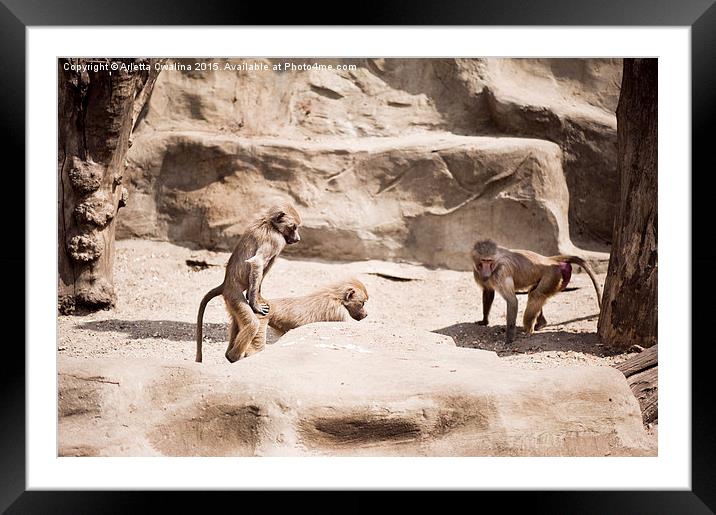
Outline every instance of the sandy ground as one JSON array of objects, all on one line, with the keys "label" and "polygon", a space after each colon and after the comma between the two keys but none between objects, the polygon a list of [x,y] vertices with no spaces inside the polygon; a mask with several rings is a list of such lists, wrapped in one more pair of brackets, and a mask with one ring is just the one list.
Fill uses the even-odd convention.
[{"label": "sandy ground", "polygon": [[[474,322],[481,319],[481,296],[470,272],[428,269],[420,266],[374,261],[335,263],[288,259],[279,259],[264,282],[263,293],[266,298],[306,294],[318,286],[343,277],[356,276],[367,286],[370,298],[366,306],[371,319],[404,324],[452,336],[458,346],[495,351],[501,358],[516,366],[534,368],[580,365],[585,366],[607,366],[616,364],[634,355],[609,349],[600,343],[596,334],[598,310],[594,289],[586,273],[573,274],[571,284],[576,290],[562,292],[546,305],[544,312],[550,325],[532,336],[520,335],[512,345],[504,344],[505,303],[499,297],[494,301],[490,327],[477,326]],[[195,351],[194,335],[197,307],[205,292],[221,283],[229,254],[192,250],[168,243],[139,240],[121,240],[116,245],[115,281],[118,297],[117,308],[86,315],[59,316],[58,352],[62,355],[81,357],[113,356],[165,358],[193,360]],[[204,358],[205,362],[226,363],[224,353],[227,343],[227,317],[221,297],[208,304],[204,320]],[[187,260],[205,261],[213,266],[202,269],[187,265]],[[527,296],[520,296],[519,325]],[[272,332],[268,340],[271,344],[279,336]],[[598,279],[603,286],[604,273]]]},{"label": "sandy ground", "polygon": [[[591,281],[585,273],[573,274],[570,286],[577,289],[560,293],[545,306],[544,313],[550,325],[529,337],[520,333],[511,345],[504,344],[505,302],[497,296],[493,305],[489,328],[473,323],[481,318],[481,295],[470,272],[429,269],[421,266],[375,261],[338,263],[279,258],[262,285],[265,298],[307,294],[319,285],[355,275],[367,286],[370,298],[366,305],[370,318],[390,323],[405,324],[451,336],[458,346],[494,351],[500,357],[516,367],[539,368],[570,366],[612,366],[636,354],[610,349],[600,343],[597,334],[598,305]],[[115,356],[194,360],[196,316],[200,300],[208,290],[221,283],[229,253],[192,250],[168,243],[139,240],[123,240],[116,243],[115,278],[118,300],[115,309],[88,314],[58,317],[58,353],[63,356],[84,357]],[[204,319],[204,362],[229,364],[224,357],[227,341],[227,316],[221,297],[209,302]],[[647,433],[657,442],[658,424],[647,426]],[[520,296],[518,318],[520,324],[527,296]],[[187,265],[187,260],[203,261],[211,265],[205,268]],[[269,328],[267,343],[272,344],[280,335]],[[599,284],[603,287],[605,274],[598,274]]]}]

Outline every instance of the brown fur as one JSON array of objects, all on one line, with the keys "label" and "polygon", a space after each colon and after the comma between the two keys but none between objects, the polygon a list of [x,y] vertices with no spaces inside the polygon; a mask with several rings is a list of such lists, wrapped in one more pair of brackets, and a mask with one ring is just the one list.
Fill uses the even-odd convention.
[{"label": "brown fur", "polygon": [[267,325],[283,333],[300,326],[316,322],[346,321],[349,317],[359,321],[367,316],[364,304],[370,298],[364,283],[354,278],[346,280],[330,284],[308,295],[303,296],[273,299],[268,301],[270,308],[268,315],[259,317],[260,327],[251,344],[252,354],[261,351],[265,346]]},{"label": "brown fur", "polygon": [[528,334],[547,325],[542,309],[548,299],[559,292],[563,283],[563,278],[559,264],[565,262],[576,264],[585,269],[593,283],[597,296],[598,304],[601,309],[601,295],[595,275],[590,266],[581,257],[564,255],[552,256],[545,256],[526,250],[511,250],[498,246],[491,240],[480,240],[475,245],[471,254],[473,262],[473,273],[476,283],[482,288],[483,306],[483,319],[477,323],[481,325],[488,325],[488,318],[495,292],[499,293],[507,302],[507,320],[506,339],[508,343],[514,340],[516,330],[517,302],[516,292],[520,290],[528,290],[528,300],[523,319],[523,328]]},{"label": "brown fur", "polygon": [[301,217],[291,204],[271,206],[265,213],[249,224],[233,251],[227,264],[224,282],[206,294],[200,304],[197,319],[197,345],[196,362],[202,362],[202,331],[203,313],[208,302],[215,296],[222,294],[231,319],[229,334],[229,343],[225,356],[231,363],[246,356],[251,343],[259,329],[260,324],[257,315],[265,315],[269,310],[269,306],[261,295],[261,286],[263,279],[270,270],[276,258],[287,244],[297,243],[300,239],[297,228],[301,223]]}]

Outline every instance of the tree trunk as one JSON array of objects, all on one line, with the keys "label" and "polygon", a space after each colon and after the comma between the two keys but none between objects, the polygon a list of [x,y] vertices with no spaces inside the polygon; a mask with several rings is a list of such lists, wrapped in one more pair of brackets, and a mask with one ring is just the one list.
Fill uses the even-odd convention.
[{"label": "tree trunk", "polygon": [[[94,310],[114,306],[116,299],[113,281],[115,219],[118,209],[126,203],[127,191],[121,184],[132,129],[143,104],[149,96],[158,72],[154,68],[154,59],[58,59],[59,90],[58,97],[58,153],[59,279],[58,308],[62,314],[73,313],[75,309]],[[119,63],[120,69],[112,70],[111,63]],[[67,69],[71,65],[82,69]]]},{"label": "tree trunk", "polygon": [[614,225],[612,248],[598,325],[598,333],[602,340],[614,347],[627,348],[635,344],[648,348],[657,343],[657,59],[624,59],[624,70],[620,97],[617,110],[618,144],[618,168],[620,175],[620,202]]}]

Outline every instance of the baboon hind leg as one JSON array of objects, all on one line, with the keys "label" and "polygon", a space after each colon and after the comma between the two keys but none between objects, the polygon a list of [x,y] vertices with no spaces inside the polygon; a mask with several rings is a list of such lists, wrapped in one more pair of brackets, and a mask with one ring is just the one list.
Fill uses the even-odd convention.
[{"label": "baboon hind leg", "polygon": [[266,342],[267,336],[267,331],[269,318],[268,314],[264,316],[258,317],[259,321],[259,327],[246,352],[245,357],[255,354],[264,350]]},{"label": "baboon hind leg", "polygon": [[543,314],[543,310],[540,310],[535,326],[534,325],[534,330],[539,330],[547,325],[547,321]]},{"label": "baboon hind leg", "polygon": [[[546,321],[542,315],[542,309],[548,297],[536,289],[529,293],[527,305],[525,309],[523,320],[523,328],[526,333],[530,334],[537,328],[542,327],[538,325],[542,320],[546,325]],[[538,326],[535,325],[537,322]]]},{"label": "baboon hind leg", "polygon": [[247,351],[251,344],[259,329],[260,324],[258,319],[249,305],[246,301],[228,304],[230,303],[226,302],[233,320],[230,330],[230,337],[233,336],[229,343],[229,346],[225,355],[228,360],[232,363],[242,358],[247,356]]},{"label": "baboon hind leg", "polygon": [[525,332],[529,334],[547,324],[543,314],[543,307],[547,300],[558,292],[561,279],[561,272],[555,267],[544,274],[539,282],[528,294],[528,300],[523,319],[523,327]]},{"label": "baboon hind leg", "polygon": [[228,355],[228,353],[231,349],[237,336],[239,331],[239,327],[234,318],[233,315],[230,315],[231,320],[229,328],[228,344],[225,355]]}]

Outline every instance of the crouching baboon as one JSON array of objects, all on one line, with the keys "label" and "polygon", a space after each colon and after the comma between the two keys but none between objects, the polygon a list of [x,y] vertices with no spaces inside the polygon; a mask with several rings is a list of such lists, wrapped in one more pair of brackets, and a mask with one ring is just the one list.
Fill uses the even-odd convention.
[{"label": "crouching baboon", "polygon": [[300,326],[316,322],[346,321],[349,317],[359,321],[368,316],[364,305],[369,298],[367,290],[364,284],[356,278],[346,280],[330,284],[308,295],[303,296],[272,299],[267,301],[270,307],[267,315],[259,317],[260,327],[250,346],[249,355],[259,352],[265,347],[267,332],[267,325],[283,333]]},{"label": "crouching baboon", "polygon": [[290,203],[271,207],[257,219],[250,223],[236,245],[227,264],[224,281],[205,295],[200,304],[197,319],[197,343],[196,362],[202,362],[202,322],[205,308],[210,299],[222,294],[230,317],[229,342],[225,356],[231,363],[246,356],[247,350],[257,333],[260,325],[257,314],[266,315],[270,308],[261,295],[261,285],[264,277],[270,270],[276,258],[287,244],[297,243],[300,239],[298,228],[302,222],[299,214]]},{"label": "crouching baboon", "polygon": [[576,256],[560,255],[547,257],[527,250],[512,250],[501,247],[491,240],[481,240],[476,242],[471,254],[473,262],[473,273],[475,281],[482,289],[483,319],[477,323],[481,325],[488,325],[488,317],[496,290],[507,302],[506,329],[506,343],[512,342],[515,337],[518,305],[516,291],[528,290],[528,302],[524,313],[523,324],[524,331],[529,334],[547,325],[542,309],[548,299],[566,287],[571,277],[572,263],[580,266],[586,270],[595,288],[598,304],[601,310],[601,295],[595,275],[590,266],[581,258]]},{"label": "crouching baboon", "polygon": [[286,332],[300,326],[319,321],[347,321],[349,316],[355,320],[361,320],[367,316],[365,305],[369,297],[366,287],[362,282],[355,278],[330,284],[306,296],[273,299],[269,301],[268,325],[282,332]]}]

